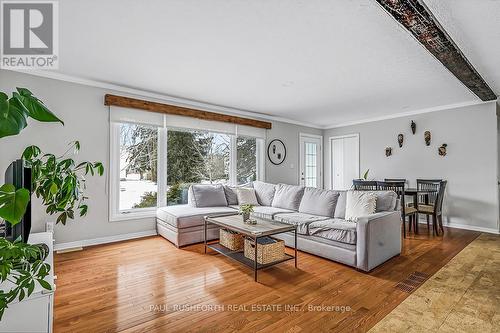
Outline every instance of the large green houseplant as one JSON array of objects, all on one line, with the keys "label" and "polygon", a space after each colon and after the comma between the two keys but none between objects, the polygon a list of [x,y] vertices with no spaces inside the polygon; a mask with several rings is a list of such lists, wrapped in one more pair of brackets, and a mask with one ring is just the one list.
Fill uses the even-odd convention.
[{"label": "large green houseplant", "polygon": [[[74,210],[78,208],[80,216],[86,215],[88,207],[85,203],[86,197],[84,193],[85,185],[85,175],[103,174],[104,170],[102,163],[98,162],[84,162],[76,164],[74,160],[66,155],[71,151],[77,153],[81,146],[76,140],[62,156],[57,157],[53,154],[43,154],[38,146],[30,146],[25,149],[22,155],[25,165],[32,168],[32,189],[36,196],[42,199],[42,204],[47,207],[46,211],[49,215],[58,214],[56,222],[66,224],[67,219],[74,219]],[[12,242],[0,237],[0,282],[2,286],[0,293],[0,321],[9,303],[17,299],[22,300],[33,292],[37,283],[46,289],[51,289],[51,285],[44,280],[50,270],[50,265],[43,262],[44,254],[41,247],[24,243],[19,239]],[[45,105],[28,90],[24,88],[18,88],[11,98],[0,92],[0,138],[18,134],[27,126],[27,118],[32,118],[39,121],[64,123],[45,107]],[[19,223],[25,214],[30,197],[29,189],[17,189],[11,184],[0,185],[0,219],[12,225]],[[6,281],[10,284],[3,290]]]}]

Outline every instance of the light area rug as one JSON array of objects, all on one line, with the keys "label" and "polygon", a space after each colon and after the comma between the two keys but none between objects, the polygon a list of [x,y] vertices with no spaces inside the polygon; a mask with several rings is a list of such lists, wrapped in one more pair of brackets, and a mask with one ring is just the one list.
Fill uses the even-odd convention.
[{"label": "light area rug", "polygon": [[478,332],[484,333],[491,332],[500,332],[500,235],[482,234],[471,243],[390,313],[370,330],[371,333],[384,332]]}]

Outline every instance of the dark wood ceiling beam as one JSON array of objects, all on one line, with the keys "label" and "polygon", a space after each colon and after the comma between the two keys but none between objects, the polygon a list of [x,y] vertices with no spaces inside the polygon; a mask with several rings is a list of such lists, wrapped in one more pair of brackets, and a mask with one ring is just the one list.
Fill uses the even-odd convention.
[{"label": "dark wood ceiling beam", "polygon": [[489,101],[498,99],[495,94],[468,60],[437,20],[432,13],[421,0],[375,0],[381,5],[383,9],[395,19],[408,31],[449,70],[467,87],[483,101]]},{"label": "dark wood ceiling beam", "polygon": [[266,129],[272,129],[272,123],[253,119],[206,111],[190,108],[177,106],[161,103],[126,97],[108,94],[106,94],[104,104],[108,106],[114,106],[139,109],[154,112],[195,118],[199,119],[231,123],[241,125],[249,126]]}]

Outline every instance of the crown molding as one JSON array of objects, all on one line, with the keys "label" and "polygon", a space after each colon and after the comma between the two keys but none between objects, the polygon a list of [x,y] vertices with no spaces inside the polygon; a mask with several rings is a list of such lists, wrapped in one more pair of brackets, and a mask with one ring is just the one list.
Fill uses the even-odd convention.
[{"label": "crown molding", "polygon": [[241,115],[253,118],[259,120],[266,120],[280,122],[307,127],[318,129],[323,129],[323,126],[301,121],[298,121],[282,117],[278,117],[252,111],[244,110],[220,105],[182,98],[154,92],[121,85],[95,80],[75,76],[52,71],[34,70],[4,69],[6,70],[45,78],[104,89],[111,90],[136,96],[141,97],[153,98],[159,102],[163,102],[180,107],[195,108],[207,111],[217,112],[229,115]]},{"label": "crown molding", "polygon": [[428,113],[469,106],[491,103],[497,103],[499,100],[488,101],[484,102],[478,99],[464,102],[433,107],[398,113],[376,117],[371,117],[358,120],[327,125],[319,125],[290,119],[282,117],[278,117],[251,111],[239,109],[213,104],[182,98],[167,95],[101,81],[88,79],[52,71],[32,70],[2,69],[11,71],[61,81],[115,91],[132,95],[138,97],[143,97],[152,98],[160,102],[166,102],[173,105],[181,107],[189,107],[231,115],[242,115],[256,119],[280,122],[312,128],[324,130],[361,124],[398,118],[415,115]]},{"label": "crown molding", "polygon": [[498,100],[488,101],[474,100],[470,101],[445,105],[422,109],[405,112],[382,116],[376,117],[367,118],[360,120],[352,121],[329,125],[324,127],[323,129],[330,129],[349,126],[379,121],[392,119],[422,114],[441,111],[463,107],[470,106],[479,105],[483,104],[496,103]]}]

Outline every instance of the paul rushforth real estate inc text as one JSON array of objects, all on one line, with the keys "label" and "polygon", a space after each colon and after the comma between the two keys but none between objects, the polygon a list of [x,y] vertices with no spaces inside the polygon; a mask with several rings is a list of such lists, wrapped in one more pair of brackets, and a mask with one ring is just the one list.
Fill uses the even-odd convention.
[{"label": "paul rushforth real estate inc text", "polygon": [[222,312],[226,311],[231,312],[337,312],[342,313],[351,311],[351,307],[344,305],[315,305],[275,304],[198,304],[194,305],[188,304],[175,304],[171,305],[163,304],[151,304],[149,307],[149,311],[156,312],[204,312]]}]

